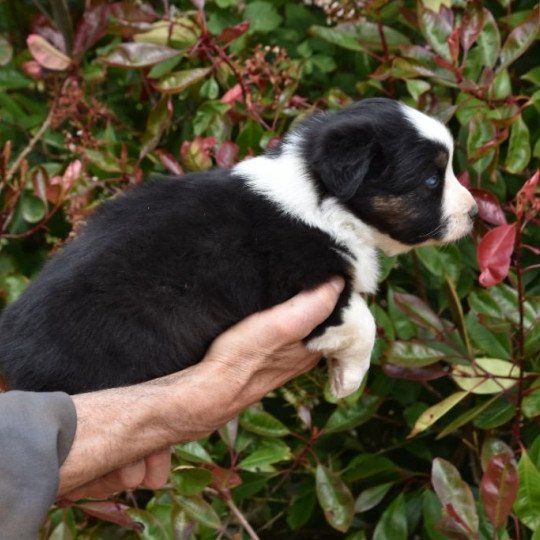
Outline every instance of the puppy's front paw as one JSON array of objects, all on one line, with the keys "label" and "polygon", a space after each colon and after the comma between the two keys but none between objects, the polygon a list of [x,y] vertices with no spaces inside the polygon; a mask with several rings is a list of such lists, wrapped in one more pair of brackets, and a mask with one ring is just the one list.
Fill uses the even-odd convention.
[{"label": "puppy's front paw", "polygon": [[329,362],[331,390],[333,395],[337,398],[343,398],[355,392],[360,386],[369,368],[370,362],[370,354],[361,358],[349,358],[342,360],[334,356]]}]

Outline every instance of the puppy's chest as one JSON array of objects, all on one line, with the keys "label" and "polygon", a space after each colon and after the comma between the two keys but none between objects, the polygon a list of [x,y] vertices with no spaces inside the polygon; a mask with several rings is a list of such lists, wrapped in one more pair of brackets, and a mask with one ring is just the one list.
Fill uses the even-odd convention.
[{"label": "puppy's chest", "polygon": [[352,271],[352,286],[355,292],[362,293],[376,293],[379,273],[379,267],[376,250],[370,246],[357,245],[349,243],[347,246],[348,253],[343,254],[349,263]]}]

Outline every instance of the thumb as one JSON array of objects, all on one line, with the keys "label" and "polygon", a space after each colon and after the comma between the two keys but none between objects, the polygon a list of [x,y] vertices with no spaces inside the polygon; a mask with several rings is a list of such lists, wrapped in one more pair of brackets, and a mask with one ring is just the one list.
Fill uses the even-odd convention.
[{"label": "thumb", "polygon": [[283,303],[261,312],[256,313],[248,317],[233,327],[237,336],[242,335],[255,342],[257,346],[264,350],[275,350],[285,345],[298,342],[306,337],[317,326],[327,319],[332,312],[345,285],[342,277],[336,276],[312,289],[305,290]]}]

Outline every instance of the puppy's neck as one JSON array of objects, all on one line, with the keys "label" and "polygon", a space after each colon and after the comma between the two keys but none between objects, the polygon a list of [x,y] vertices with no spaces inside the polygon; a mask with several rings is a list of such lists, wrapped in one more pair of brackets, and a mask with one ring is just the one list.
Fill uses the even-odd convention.
[{"label": "puppy's neck", "polygon": [[274,203],[278,210],[294,219],[325,232],[339,245],[345,248],[351,255],[351,263],[355,268],[353,286],[359,292],[375,292],[379,273],[376,250],[377,245],[374,229],[357,218],[333,196],[319,194],[315,183],[295,148],[294,144],[288,143],[279,155],[273,156],[264,155],[241,162],[233,168],[233,173],[244,178],[248,188]]}]

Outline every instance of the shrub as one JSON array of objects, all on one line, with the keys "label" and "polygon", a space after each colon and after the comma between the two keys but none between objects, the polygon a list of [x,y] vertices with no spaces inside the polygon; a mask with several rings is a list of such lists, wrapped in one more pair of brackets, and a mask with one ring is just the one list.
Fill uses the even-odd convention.
[{"label": "shrub", "polygon": [[427,539],[460,538],[540,538],[540,354],[538,235],[540,131],[539,5],[531,1],[400,0],[342,1],[233,0],[160,2],[116,2],[52,0],[48,3],[0,2],[0,231],[0,293],[6,303],[17,297],[47,257],[78,229],[99,202],[143,181],[148,174],[205,170],[213,166],[227,167],[272,145],[290,125],[316,108],[335,109],[363,97],[389,95],[447,121],[456,138],[455,169],[477,199],[481,215],[473,237],[443,250],[427,246],[401,258],[383,258],[384,278],[371,307],[379,328],[372,369],[363,389],[337,403],[328,392],[325,368],[317,369],[280,389],[205,440],[176,446],[170,486],[157,492],[124,497],[118,502],[89,502],[52,510],[43,538],[234,538],[259,536],[269,538]]}]

